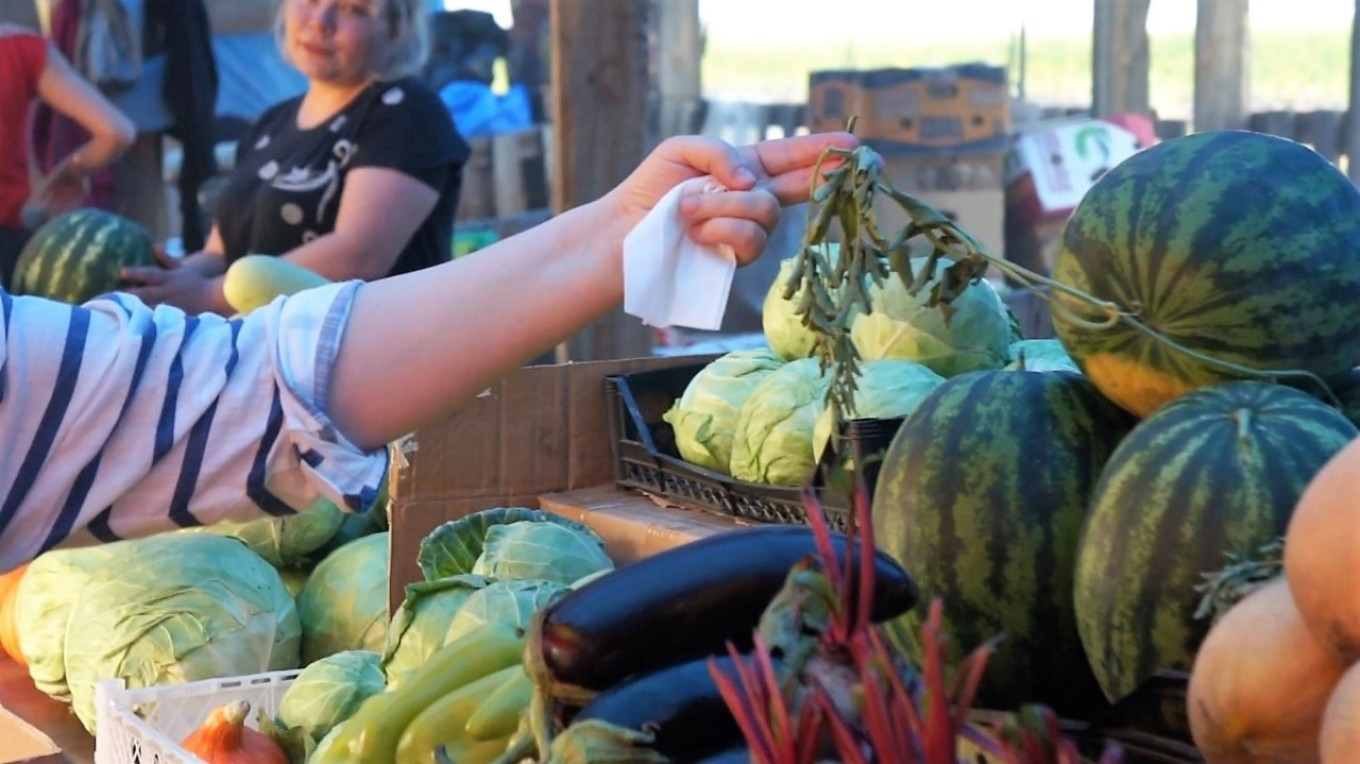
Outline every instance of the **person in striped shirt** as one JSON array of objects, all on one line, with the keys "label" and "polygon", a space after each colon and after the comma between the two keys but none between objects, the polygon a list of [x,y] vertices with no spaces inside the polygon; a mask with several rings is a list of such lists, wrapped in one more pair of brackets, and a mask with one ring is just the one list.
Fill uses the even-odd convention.
[{"label": "person in striped shirt", "polygon": [[672,186],[709,174],[731,191],[688,196],[679,205],[695,242],[730,245],[743,265],[759,255],[783,205],[807,201],[814,164],[826,146],[854,147],[850,134],[830,133],[767,141],[739,149],[706,137],[677,137],[663,142],[609,194],[464,258],[413,274],[364,283],[353,280],[299,293],[239,319],[187,314],[170,306],[150,307],[122,292],[76,306],[0,292],[0,559],[3,572],[54,546],[104,542],[225,520],[291,513],[324,495],[352,512],[370,511],[387,464],[386,444],[439,417],[618,305],[623,298],[622,243],[625,236]]}]

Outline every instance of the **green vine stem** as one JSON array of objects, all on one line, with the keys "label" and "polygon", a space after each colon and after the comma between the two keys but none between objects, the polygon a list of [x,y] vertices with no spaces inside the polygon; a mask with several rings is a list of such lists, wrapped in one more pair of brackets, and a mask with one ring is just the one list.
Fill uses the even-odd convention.
[{"label": "green vine stem", "polygon": [[[839,423],[851,418],[861,359],[850,337],[850,323],[859,312],[871,312],[866,280],[880,286],[885,278],[895,274],[913,297],[930,281],[942,259],[950,262],[932,288],[925,305],[948,310],[951,302],[993,267],[1044,301],[1063,320],[1088,331],[1106,331],[1123,323],[1175,352],[1233,376],[1273,381],[1301,378],[1311,381],[1337,406],[1336,396],[1321,376],[1305,370],[1267,370],[1250,367],[1194,350],[1145,324],[1140,317],[1142,305],[1121,306],[996,256],[939,210],[894,186],[882,173],[882,158],[870,148],[863,146],[852,149],[827,148],[815,164],[810,199],[809,222],[784,297],[797,300],[796,311],[803,325],[817,334],[816,353],[832,376],[827,398]],[[908,223],[890,238],[879,229],[876,199],[885,195],[907,215]],[[931,250],[919,274],[911,268],[910,244],[920,237]],[[1089,307],[1098,318],[1087,318],[1057,297],[1061,294]],[[833,262],[826,245],[835,241],[838,228],[840,250]],[[833,169],[823,173],[824,162],[833,156],[843,161]]]}]

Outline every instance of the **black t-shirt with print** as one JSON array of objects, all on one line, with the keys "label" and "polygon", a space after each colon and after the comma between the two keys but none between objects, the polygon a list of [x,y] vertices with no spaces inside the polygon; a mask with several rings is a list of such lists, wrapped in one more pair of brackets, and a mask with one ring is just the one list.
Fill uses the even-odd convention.
[{"label": "black t-shirt with print", "polygon": [[457,131],[449,111],[436,94],[413,77],[387,82],[374,82],[333,117],[312,128],[299,130],[297,119],[301,96],[280,103],[265,111],[238,144],[235,169],[222,190],[215,211],[215,221],[222,236],[227,264],[247,254],[280,255],[333,230],[348,171],[360,167],[381,167],[397,170],[428,185],[439,193],[438,201],[401,253],[389,275],[413,271],[449,260],[451,254],[453,222],[461,187],[462,170],[470,149]]}]

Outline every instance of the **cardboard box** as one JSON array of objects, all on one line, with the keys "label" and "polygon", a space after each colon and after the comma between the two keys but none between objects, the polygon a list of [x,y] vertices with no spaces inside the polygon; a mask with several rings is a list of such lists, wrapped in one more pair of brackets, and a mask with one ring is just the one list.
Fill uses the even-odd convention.
[{"label": "cardboard box", "polygon": [[93,761],[94,739],[83,728],[68,706],[51,699],[35,687],[26,669],[7,657],[0,657],[0,764],[36,763],[47,764],[88,764]]},{"label": "cardboard box", "polygon": [[1082,119],[1052,123],[1026,131],[1017,136],[1007,157],[1005,173],[1006,203],[1015,222],[1035,224],[1067,217],[1098,178],[1113,167],[1138,151],[1141,146],[1136,135],[1123,127],[1101,120]]},{"label": "cardboard box", "polygon": [[607,553],[616,564],[623,565],[688,542],[744,526],[738,519],[712,513],[661,505],[640,493],[617,487],[611,483],[586,489],[549,494],[539,497],[539,506],[543,509],[589,526],[604,539]]},{"label": "cardboard box", "polygon": [[[421,539],[440,524],[478,510],[500,506],[538,507],[542,495],[612,485],[614,472],[603,379],[608,375],[695,363],[694,355],[530,367],[514,373],[440,422],[418,430],[403,444],[403,459],[393,465],[390,514],[391,565],[389,599],[393,608],[400,605],[405,585],[421,579],[416,559]],[[697,534],[711,525],[710,521],[668,509],[673,532]],[[618,517],[624,505],[592,504],[573,510],[604,524]],[[625,534],[661,534],[654,511],[625,527]],[[656,548],[663,540],[613,540],[614,547]],[[628,502],[627,506],[641,511],[641,504]],[[690,529],[686,519],[699,524]],[[680,543],[675,535],[667,543]]]},{"label": "cardboard box", "polygon": [[843,130],[851,116],[858,116],[856,135],[882,155],[927,154],[965,150],[982,152],[1004,150],[1010,130],[1010,97],[1006,68],[975,63],[939,68],[852,70],[812,72],[809,79],[808,120],[812,131]]}]

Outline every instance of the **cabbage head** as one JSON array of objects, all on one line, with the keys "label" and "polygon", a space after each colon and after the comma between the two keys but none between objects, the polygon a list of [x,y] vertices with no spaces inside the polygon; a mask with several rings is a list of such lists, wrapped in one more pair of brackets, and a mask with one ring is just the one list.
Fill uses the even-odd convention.
[{"label": "cabbage head", "polygon": [[70,702],[70,692],[66,681],[65,650],[67,627],[72,609],[79,595],[89,582],[92,573],[127,542],[116,542],[112,544],[53,550],[40,555],[32,561],[14,591],[14,622],[19,625],[20,649],[36,688],[61,702]]},{"label": "cabbage head", "polygon": [[494,526],[525,521],[552,522],[592,535],[589,527],[548,511],[521,507],[495,507],[481,510],[439,525],[424,537],[419,546],[417,561],[425,580],[437,580],[443,577],[470,574],[481,556],[488,531]]},{"label": "cabbage head", "polygon": [[745,400],[764,377],[785,363],[781,356],[769,349],[735,350],[710,362],[693,377],[682,395],[662,417],[672,426],[678,451],[685,461],[722,474],[728,474],[737,416]]},{"label": "cabbage head", "polygon": [[389,531],[363,536],[339,548],[319,563],[308,577],[297,599],[297,606],[302,622],[302,662],[308,664],[337,652],[360,649],[381,652],[384,646],[388,622],[388,595]]},{"label": "cabbage head", "polygon": [[275,569],[238,540],[211,534],[168,534],[125,543],[90,575],[71,612],[67,629],[65,662],[74,710],[87,730],[95,732],[95,682],[118,677],[133,688],[296,668],[299,664],[300,623],[293,599],[284,588]]},{"label": "cabbage head", "polygon": [[409,672],[419,668],[436,651],[448,642],[449,627],[455,615],[474,592],[490,583],[489,579],[474,575],[459,575],[433,581],[423,581],[406,585],[403,602],[392,617],[383,652],[382,667],[390,687],[396,688]]},{"label": "cabbage head", "polygon": [[472,593],[451,621],[445,636],[445,642],[451,642],[492,623],[505,624],[527,630],[535,613],[541,608],[552,603],[571,589],[569,585],[553,581],[521,579],[506,579],[492,582]]},{"label": "cabbage head", "polygon": [[268,562],[278,568],[304,566],[313,561],[312,555],[330,540],[340,528],[346,513],[329,500],[320,498],[303,512],[277,517],[267,517],[244,522],[223,522],[208,526],[207,531],[238,538]]},{"label": "cabbage head", "polygon": [[[807,289],[801,289],[790,299],[784,299],[784,293],[792,277],[797,256],[782,260],[777,274],[762,303],[762,327],[767,343],[776,354],[788,361],[812,357],[818,336],[810,327],[804,325],[796,309]],[[828,242],[820,252],[824,262],[835,263],[839,254],[839,244]]]},{"label": "cabbage head", "polygon": [[1010,347],[1011,362],[1004,368],[1010,370],[1041,371],[1069,371],[1081,373],[1080,369],[1058,339],[1028,339],[1013,343]]},{"label": "cabbage head", "polygon": [[605,552],[604,541],[591,529],[582,530],[558,524],[538,521],[521,521],[488,528],[482,552],[473,568],[473,573],[495,579],[542,579],[567,584],[596,571],[613,568],[613,562]]},{"label": "cabbage head", "polygon": [[294,679],[280,699],[277,713],[272,720],[264,719],[260,727],[283,745],[293,761],[302,761],[332,729],[350,717],[366,699],[385,690],[385,684],[380,655],[363,649],[335,653],[309,665]]},{"label": "cabbage head", "polygon": [[[949,306],[926,307],[930,291],[950,261],[940,259],[930,281],[913,296],[895,274],[868,287],[871,312],[856,316],[851,323],[851,339],[863,360],[895,358],[919,361],[946,378],[971,371],[1002,368],[1008,361],[1011,335],[1010,315],[991,283],[983,278],[969,284]],[[921,274],[929,258],[919,257],[912,260],[913,271]]]},{"label": "cabbage head", "polygon": [[[940,384],[944,382],[944,378],[924,365],[914,361],[898,359],[882,359],[862,363],[854,400],[853,417],[867,419],[888,419],[907,416],[918,407],[923,399]],[[818,419],[813,434],[813,453],[819,457],[828,445],[835,422],[835,413],[832,407],[824,406]]]},{"label": "cabbage head", "polygon": [[790,362],[765,377],[748,398],[739,413],[730,468],[732,477],[750,482],[784,486],[802,486],[815,475],[817,461],[814,455],[812,440],[816,422],[824,406],[830,380],[829,374],[822,372],[819,359],[807,358]]}]

